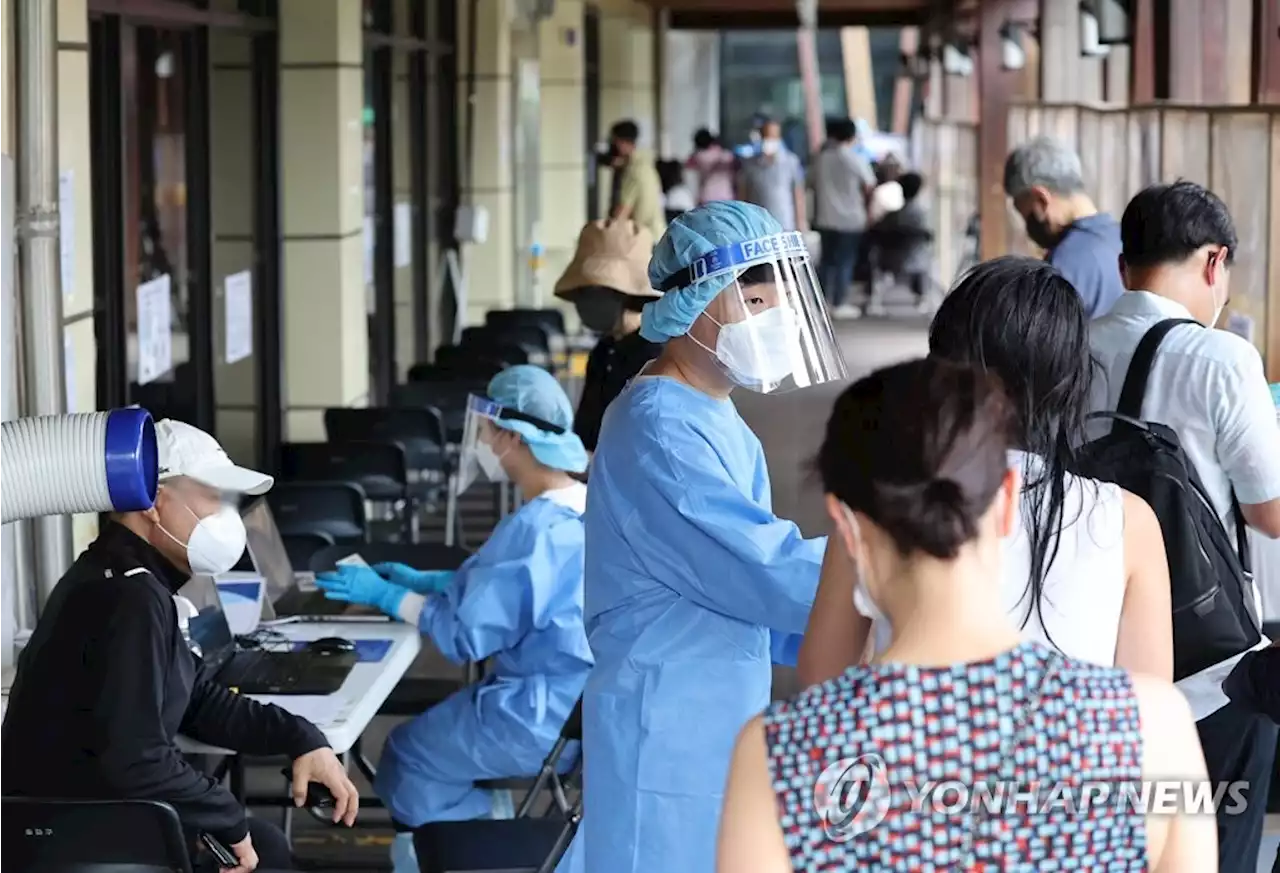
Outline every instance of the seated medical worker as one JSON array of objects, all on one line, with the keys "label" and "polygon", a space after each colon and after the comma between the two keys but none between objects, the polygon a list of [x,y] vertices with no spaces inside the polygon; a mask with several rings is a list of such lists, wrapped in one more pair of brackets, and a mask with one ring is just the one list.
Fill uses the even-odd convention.
[{"label": "seated medical worker", "polygon": [[[390,733],[379,765],[375,787],[400,827],[408,829],[433,821],[509,816],[510,796],[475,787],[477,780],[535,775],[579,697],[593,661],[582,622],[585,486],[568,475],[586,470],[588,454],[572,430],[573,410],[562,388],[546,370],[524,364],[503,371],[488,384],[488,398],[472,397],[465,422],[459,487],[465,489],[477,476],[515,483],[526,501],[520,509],[502,520],[484,546],[463,564],[439,593],[416,593],[386,580],[370,568],[344,567],[317,580],[329,597],[373,606],[419,627],[448,659],[459,664],[493,659],[490,672],[478,687],[466,688]],[[397,873],[416,871],[411,833],[398,834],[392,853]],[[429,578],[419,577],[423,591],[433,586]]]},{"label": "seated medical worker", "polygon": [[663,352],[612,404],[593,458],[587,513],[586,620],[595,665],[584,691],[585,816],[576,841],[561,869],[634,873],[713,870],[720,804],[737,732],[770,701],[771,660],[792,661],[816,591],[826,538],[805,540],[796,525],[773,515],[768,472],[760,443],[728,399],[736,385],[766,394],[844,378],[845,371],[801,234],[788,232],[763,208],[737,201],[716,201],[678,216],[657,245],[648,270],[652,286],[666,293],[643,309],[641,335],[665,345]]},{"label": "seated medical worker", "polygon": [[[173,596],[192,575],[216,575],[232,569],[245,550],[246,533],[235,503],[240,495],[261,495],[273,485],[272,477],[234,465],[213,437],[184,422],[163,419],[155,424],[160,484],[153,509],[115,515],[57,584],[21,657],[3,725],[3,795],[95,799],[141,799],[167,802],[177,810],[195,855],[198,832],[207,832],[232,850],[239,861],[235,873],[247,873],[257,866],[280,869],[293,867],[285,834],[263,819],[251,818],[228,789],[187,763],[174,740],[178,733],[207,744],[256,755],[286,755],[293,759],[293,795],[299,806],[305,800],[307,781],[323,783],[337,799],[333,820],[354,823],[359,795],[320,730],[299,716],[233,693],[204,676],[182,633]],[[210,856],[202,855],[196,869],[213,869]]]}]

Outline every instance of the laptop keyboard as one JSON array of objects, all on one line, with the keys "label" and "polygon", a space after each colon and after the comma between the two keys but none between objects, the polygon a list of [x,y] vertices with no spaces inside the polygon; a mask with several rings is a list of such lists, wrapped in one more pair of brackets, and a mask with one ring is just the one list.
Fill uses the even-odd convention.
[{"label": "laptop keyboard", "polygon": [[274,605],[277,615],[341,615],[348,611],[350,605],[346,602],[327,598],[323,592],[317,590],[307,591],[295,588],[285,593]]}]

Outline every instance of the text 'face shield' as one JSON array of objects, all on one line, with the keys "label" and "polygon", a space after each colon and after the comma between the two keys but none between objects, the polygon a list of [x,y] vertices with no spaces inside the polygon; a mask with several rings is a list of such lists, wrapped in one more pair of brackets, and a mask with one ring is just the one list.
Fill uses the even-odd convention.
[{"label": "text 'face shield'", "polygon": [[788,232],[719,248],[694,261],[687,270],[690,283],[732,273],[734,277],[702,313],[721,327],[712,351],[725,373],[736,385],[768,395],[846,378],[846,368],[834,334],[822,292],[801,233]]}]

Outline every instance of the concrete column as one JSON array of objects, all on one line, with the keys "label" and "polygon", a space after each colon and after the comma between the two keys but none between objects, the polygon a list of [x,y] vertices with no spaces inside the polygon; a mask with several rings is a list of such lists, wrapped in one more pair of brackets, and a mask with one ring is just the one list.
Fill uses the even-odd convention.
[{"label": "concrete column", "polygon": [[[509,308],[514,304],[513,143],[511,44],[512,0],[479,0],[475,67],[474,154],[466,154],[466,97],[469,57],[470,2],[462,2],[459,9],[458,60],[460,118],[457,123],[463,178],[462,201],[485,207],[489,214],[488,238],[484,244],[466,247],[463,253],[467,278],[467,312],[460,315],[466,325],[481,323],[487,309]],[[466,186],[470,164],[470,188]]]},{"label": "concrete column", "polygon": [[873,129],[878,129],[878,116],[868,27],[847,27],[840,30],[847,109],[850,118],[864,118]]},{"label": "concrete column", "polygon": [[[602,0],[598,3],[600,14],[600,38],[601,80],[600,117],[603,132],[618,120],[633,119],[640,128],[640,148],[652,150],[657,148],[657,129],[652,12],[648,5],[637,0]],[[606,214],[611,183],[611,171],[602,167],[599,182],[602,214]]]},{"label": "concrete column", "polygon": [[[210,148],[212,247],[213,344],[217,431],[220,443],[237,462],[252,465],[275,460],[257,458],[257,350],[249,357],[227,364],[226,302],[225,283],[228,276],[253,269],[255,257],[254,214],[256,153],[251,38],[247,34],[215,28],[210,30]],[[234,12],[235,0],[216,0],[214,8]],[[262,290],[251,286],[255,298]]]},{"label": "concrete column", "polygon": [[[64,345],[68,412],[88,412],[97,409],[96,386],[96,342],[93,317],[94,292],[92,207],[88,22],[85,0],[58,0],[58,51],[57,55],[58,119],[58,159],[60,176],[70,181],[70,197],[68,214],[63,216],[63,251],[72,253],[71,272],[63,276]],[[72,528],[73,550],[77,554],[98,535],[97,514],[73,516]],[[11,64],[12,52],[6,52],[5,66]]]},{"label": "concrete column", "polygon": [[362,155],[363,69],[362,10],[360,0],[281,0],[279,7],[282,188],[285,438],[291,441],[322,440],[324,408],[366,404],[369,390],[369,356],[363,264],[362,220],[364,188]]},{"label": "concrete column", "polygon": [[583,40],[584,3],[579,0],[560,0],[556,3],[554,16],[540,24],[541,104],[541,232],[544,249],[542,272],[543,306],[557,305],[550,290],[571,259],[579,231],[586,221],[585,84]]},{"label": "concrete column", "polygon": [[1085,58],[1080,55],[1080,5],[1078,0],[1042,0],[1040,32],[1041,64],[1041,100],[1051,103],[1095,102],[1102,99],[1103,63],[1102,58]]}]

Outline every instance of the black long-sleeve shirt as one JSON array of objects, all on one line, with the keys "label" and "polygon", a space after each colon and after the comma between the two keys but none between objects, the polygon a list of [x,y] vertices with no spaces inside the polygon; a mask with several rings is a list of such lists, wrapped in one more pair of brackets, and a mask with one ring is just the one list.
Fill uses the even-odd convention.
[{"label": "black long-sleeve shirt", "polygon": [[575,415],[574,430],[589,451],[595,451],[605,410],[639,372],[644,365],[659,356],[663,345],[649,342],[636,332],[618,339],[608,336],[602,337],[589,355],[579,405]]},{"label": "black long-sleeve shirt", "polygon": [[92,799],[150,799],[171,803],[187,829],[205,831],[230,845],[247,835],[245,811],[230,792],[189,765],[174,742],[178,732],[203,742],[252,754],[286,754],[293,758],[327,744],[323,734],[311,724],[278,707],[264,705],[232,693],[200,676],[199,663],[181,636],[173,595],[187,578],[150,545],[121,525],[110,523],[57,585],[29,643],[22,653],[3,725],[3,794]]}]

